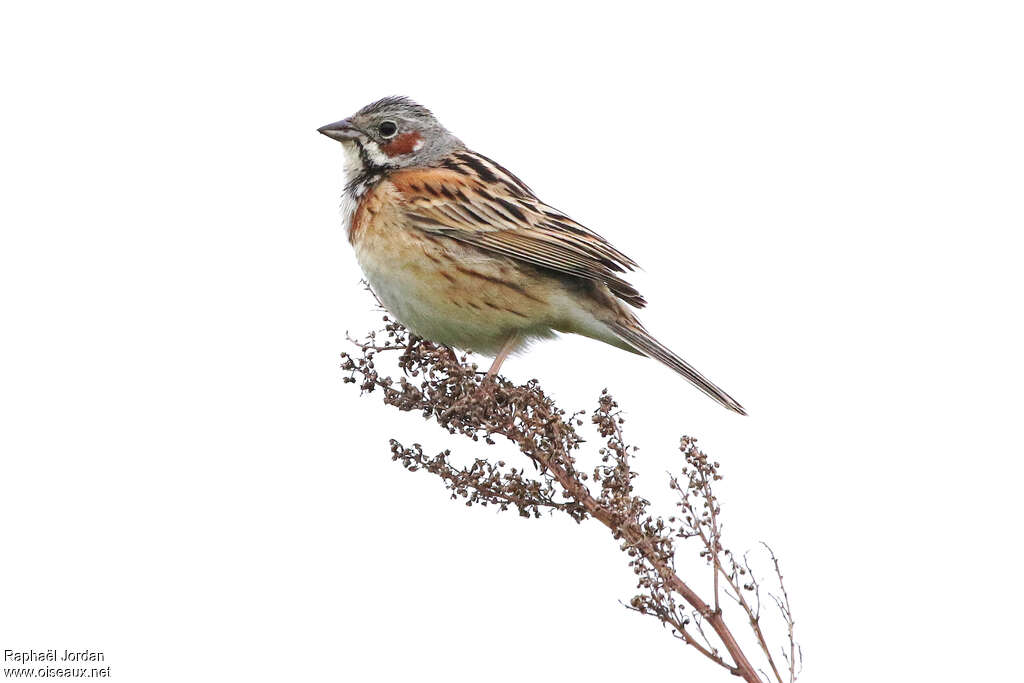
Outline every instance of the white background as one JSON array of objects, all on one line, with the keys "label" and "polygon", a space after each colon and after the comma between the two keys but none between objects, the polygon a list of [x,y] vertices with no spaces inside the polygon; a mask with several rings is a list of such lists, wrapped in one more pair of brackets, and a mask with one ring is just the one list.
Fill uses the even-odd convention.
[{"label": "white background", "polygon": [[[548,343],[504,366],[517,382],[537,376],[566,408],[592,408],[601,387],[610,387],[625,409],[644,494],[661,501],[679,433],[693,434],[722,466],[727,543],[738,551],[770,540],[783,562],[809,681],[1003,679],[1019,645],[1021,332],[1022,124],[1022,21],[1015,3],[920,2],[628,4],[613,12],[587,4],[324,3],[22,3],[1,15],[0,476],[0,649],[101,648],[118,681],[565,680],[731,680],[647,618],[624,610],[634,580],[604,527],[553,518],[529,521],[448,501],[438,481],[390,462],[387,438],[478,453],[414,415],[399,414],[340,381],[346,330],[362,334],[377,322],[339,221],[341,149],[314,130],[386,94],[408,94],[430,107],[465,143],[510,167],[545,199],[604,235],[646,267],[634,280],[652,301],[642,317],[653,331],[748,407],[748,419],[728,413],[656,364],[580,338]],[[489,453],[516,457],[505,443]]]}]

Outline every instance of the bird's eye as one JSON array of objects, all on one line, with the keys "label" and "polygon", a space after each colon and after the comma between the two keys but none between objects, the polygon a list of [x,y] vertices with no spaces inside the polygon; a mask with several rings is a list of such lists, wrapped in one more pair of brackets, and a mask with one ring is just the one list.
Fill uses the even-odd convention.
[{"label": "bird's eye", "polygon": [[385,139],[393,137],[397,132],[398,128],[395,122],[389,120],[381,123],[378,129],[380,136]]}]

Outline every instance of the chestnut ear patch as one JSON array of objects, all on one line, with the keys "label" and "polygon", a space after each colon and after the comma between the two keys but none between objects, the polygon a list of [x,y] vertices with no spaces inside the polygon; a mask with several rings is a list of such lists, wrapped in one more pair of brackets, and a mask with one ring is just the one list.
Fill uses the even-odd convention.
[{"label": "chestnut ear patch", "polygon": [[422,136],[417,132],[410,132],[395,137],[392,141],[380,146],[381,150],[389,157],[394,157],[410,153],[418,149],[422,143]]}]

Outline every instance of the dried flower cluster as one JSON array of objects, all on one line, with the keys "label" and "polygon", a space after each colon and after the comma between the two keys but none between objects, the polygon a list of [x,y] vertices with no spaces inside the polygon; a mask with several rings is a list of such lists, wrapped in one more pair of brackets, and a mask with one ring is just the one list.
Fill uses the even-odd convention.
[{"label": "dried flower cluster", "polygon": [[[361,341],[352,340],[360,355],[342,354],[346,381],[359,384],[362,393],[381,392],[385,403],[404,411],[418,411],[452,433],[493,444],[495,435],[511,441],[534,463],[538,478],[527,477],[526,470],[478,458],[468,467],[454,463],[448,450],[432,457],[425,455],[420,444],[407,447],[392,439],[392,457],[410,471],[426,471],[441,478],[454,499],[463,499],[466,505],[493,505],[502,510],[514,508],[524,517],[540,517],[542,510],[565,513],[578,522],[592,517],[608,527],[625,552],[638,579],[639,592],[629,603],[628,608],[657,617],[674,635],[729,672],[749,682],[796,680],[802,657],[794,639],[792,614],[775,554],[766,546],[779,586],[778,594],[769,594],[782,617],[788,640],[777,661],[761,627],[761,588],[745,556],[739,559],[721,545],[720,507],[711,487],[720,477],[718,463],[710,461],[687,436],[679,444],[685,462],[680,477],[670,477],[670,486],[677,495],[676,513],[666,518],[650,512],[651,503],[634,493],[633,448],[622,438],[623,419],[613,398],[604,391],[590,419],[605,442],[591,475],[577,464],[585,412],[567,414],[555,405],[535,380],[518,386],[500,377],[489,380],[448,349],[411,336],[401,325],[385,317],[385,328]],[[678,542],[693,539],[712,576],[710,598],[705,600],[675,572]],[[720,593],[726,594],[748,625],[766,668],[755,666],[727,624]],[[382,352],[396,352],[399,379],[379,375],[375,358]]]}]

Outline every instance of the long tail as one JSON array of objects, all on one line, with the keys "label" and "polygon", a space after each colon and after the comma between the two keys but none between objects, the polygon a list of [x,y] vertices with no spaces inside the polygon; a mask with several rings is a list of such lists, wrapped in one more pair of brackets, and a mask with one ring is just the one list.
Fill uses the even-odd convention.
[{"label": "long tail", "polygon": [[608,327],[624,342],[640,353],[661,362],[681,375],[708,396],[727,408],[743,415],[748,415],[743,407],[733,398],[706,378],[688,363],[662,344],[641,327],[617,322],[607,322]]}]

